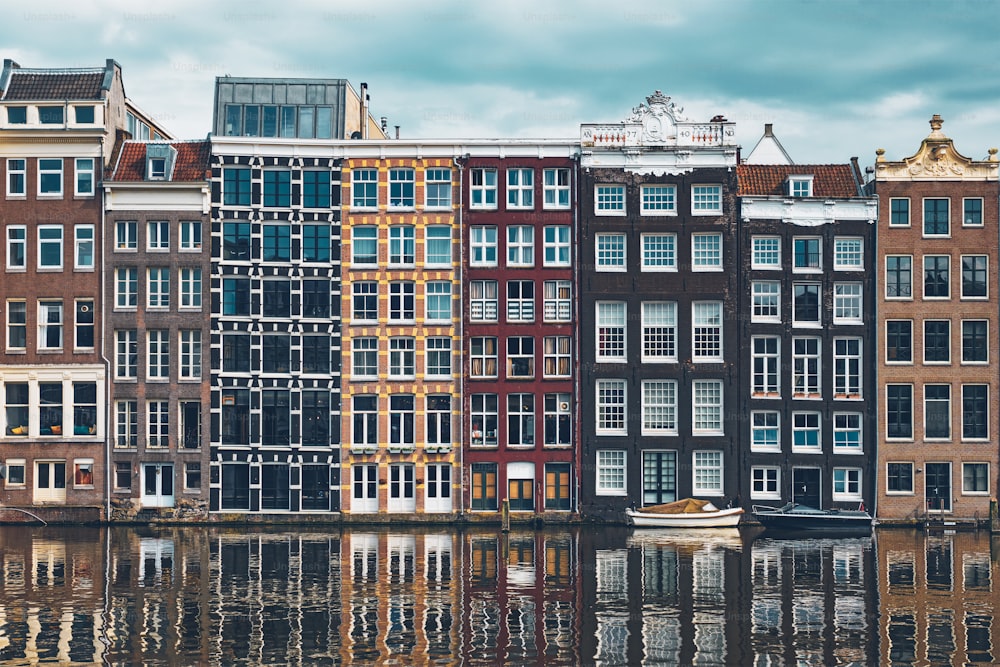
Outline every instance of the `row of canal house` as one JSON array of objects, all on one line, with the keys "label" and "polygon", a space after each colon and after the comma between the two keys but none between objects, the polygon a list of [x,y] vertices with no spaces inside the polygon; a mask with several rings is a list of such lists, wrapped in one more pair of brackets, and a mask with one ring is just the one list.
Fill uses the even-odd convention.
[{"label": "row of canal house", "polygon": [[694,122],[658,91],[619,123],[582,125],[579,140],[392,140],[369,113],[367,92],[339,79],[216,79],[213,133],[204,141],[175,141],[125,98],[117,64],[94,70],[27,70],[7,61],[3,76],[4,248],[2,386],[3,506],[77,519],[230,516],[414,516],[496,518],[504,506],[524,517],[621,519],[624,508],[695,496],[726,504],[802,502],[827,507],[877,507],[883,519],[920,519],[929,510],[962,519],[984,518],[996,483],[994,376],[997,203],[996,157],[976,163],[956,153],[937,123],[916,157],[890,164],[880,152],[872,179],[856,164],[795,165],[770,130],[743,160],[730,121]]}]

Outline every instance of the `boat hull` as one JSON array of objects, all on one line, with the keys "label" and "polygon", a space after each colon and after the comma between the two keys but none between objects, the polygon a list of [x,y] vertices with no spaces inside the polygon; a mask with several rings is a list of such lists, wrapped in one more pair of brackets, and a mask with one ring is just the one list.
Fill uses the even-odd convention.
[{"label": "boat hull", "polygon": [[768,530],[792,533],[859,534],[869,533],[872,528],[872,517],[865,512],[851,511],[847,512],[823,511],[810,512],[780,511],[754,511],[754,517]]},{"label": "boat hull", "polygon": [[662,528],[724,528],[737,526],[744,511],[742,508],[731,508],[711,512],[693,513],[664,514],[644,513],[638,510],[626,509],[626,514],[630,522],[637,527]]}]

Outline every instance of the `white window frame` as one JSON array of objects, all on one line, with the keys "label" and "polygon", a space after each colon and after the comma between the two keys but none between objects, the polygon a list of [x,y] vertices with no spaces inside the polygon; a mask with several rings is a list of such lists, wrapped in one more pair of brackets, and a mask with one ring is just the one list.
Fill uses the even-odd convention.
[{"label": "white window frame", "polygon": [[[887,220],[888,226],[891,228],[901,228],[910,227],[912,223],[912,211],[909,197],[894,197],[889,199],[889,204]],[[893,207],[893,203],[899,201],[906,201],[906,223],[892,223]]]},{"label": "white window frame", "polygon": [[720,215],[723,213],[722,190],[722,186],[717,184],[696,184],[691,186],[691,214],[695,216],[716,215]]},{"label": "white window frame", "polygon": [[[792,452],[817,453],[822,452],[822,443],[823,439],[822,435],[822,413],[813,411],[794,411],[792,414],[792,433],[791,448]],[[816,437],[816,444],[796,444],[796,436],[800,433],[808,434],[815,433]]]},{"label": "white window frame", "polygon": [[530,225],[511,225],[506,228],[506,267],[527,268],[534,266],[534,228]]},{"label": "white window frame", "polygon": [[[990,426],[991,422],[990,405],[990,384],[983,382],[971,382],[961,384],[961,397],[962,427],[961,440],[968,442],[988,442],[992,436]],[[973,386],[986,388],[986,417],[987,433],[985,437],[975,436],[967,436],[965,432],[966,421],[965,418],[965,405],[966,389]]]},{"label": "white window frame", "polygon": [[[8,158],[6,162],[7,169],[6,190],[6,195],[8,199],[21,199],[26,198],[27,182],[26,158]],[[21,188],[12,187],[12,183],[16,180],[12,177],[20,175],[19,183]]]},{"label": "white window frame", "polygon": [[[821,339],[813,337],[797,337],[792,337],[792,373],[793,381],[792,386],[793,398],[820,398],[822,390],[822,358]],[[800,352],[797,343],[802,341],[805,346],[804,352]],[[810,372],[810,360],[815,364],[815,373]]]},{"label": "white window frame", "polygon": [[[755,410],[750,413],[750,426],[751,432],[750,447],[751,451],[760,452],[781,452],[781,412],[776,410]],[[775,431],[774,443],[767,442],[766,432]]]},{"label": "white window frame", "polygon": [[147,308],[160,310],[169,308],[170,304],[170,271],[169,267],[147,267]]},{"label": "white window frame", "polygon": [[751,466],[751,487],[750,498],[756,500],[781,500],[781,482],[780,467],[776,466]]},{"label": "white window frame", "polygon": [[[533,447],[536,443],[535,433],[537,425],[534,394],[528,393],[509,393],[507,397],[507,447]],[[516,421],[518,423],[517,434],[512,426]]]},{"label": "white window frame", "polygon": [[[452,228],[447,225],[430,225],[425,228],[424,253],[424,267],[434,267],[451,268],[453,261],[452,236]],[[440,243],[444,241],[447,245],[448,250],[445,256],[440,260],[437,255],[431,252],[431,247],[432,243]]]},{"label": "white window frame", "polygon": [[[722,272],[724,268],[724,254],[722,233],[692,233],[691,238],[691,271],[696,272]],[[711,242],[711,245],[705,245]]]},{"label": "white window frame", "polygon": [[567,378],[572,376],[572,336],[544,336],[543,341],[543,364],[542,368],[543,378]]},{"label": "white window frame", "polygon": [[[929,318],[922,321],[923,326],[921,334],[923,355],[922,363],[925,365],[951,365],[952,334],[951,319],[935,319]],[[943,323],[947,324],[947,344],[944,348],[948,355],[948,359],[938,360],[931,360],[927,358],[927,354],[929,347],[927,343],[929,338],[928,333],[927,326],[932,323]]]},{"label": "white window frame", "polygon": [[497,322],[499,315],[498,280],[472,280],[470,287],[470,322]]},{"label": "white window frame", "polygon": [[[985,212],[984,207],[984,199],[981,197],[965,197],[962,201],[962,227],[982,227],[984,224],[984,216]],[[971,201],[979,201],[979,222],[969,221],[968,216],[966,209],[967,203]]]},{"label": "white window frame", "polygon": [[781,323],[781,281],[767,280],[756,280],[751,282],[751,300],[752,306],[751,321],[758,322]]},{"label": "white window frame", "polygon": [[169,380],[170,370],[170,338],[168,329],[148,329],[147,333],[146,348],[146,382],[165,382]]},{"label": "white window frame", "polygon": [[543,322],[572,322],[573,305],[572,300],[572,282],[568,280],[545,280],[543,284]]},{"label": "white window frame", "polygon": [[[47,198],[51,199],[63,197],[64,187],[64,160],[61,158],[37,158],[37,196],[40,198]],[[43,191],[43,183],[45,175],[53,175],[58,174],[59,187],[58,191],[53,191],[47,192]],[[56,170],[50,166],[42,167],[44,162],[58,162],[60,166]]]},{"label": "white window frame", "polygon": [[[720,496],[724,495],[725,480],[724,453],[720,450],[693,450],[692,455],[692,494],[699,496]],[[718,476],[717,485],[704,485],[706,475]]]},{"label": "white window frame", "polygon": [[570,172],[569,168],[544,168],[543,173],[543,209],[554,210],[569,209],[571,205]]},{"label": "white window frame", "polygon": [[[499,375],[499,341],[497,336],[472,336],[469,341],[470,345],[470,378],[487,379],[496,379]],[[475,372],[476,362],[479,361],[479,373]],[[482,349],[477,353],[476,346]],[[492,365],[493,371],[489,370]]]},{"label": "white window frame", "polygon": [[[95,229],[93,225],[74,225],[74,270],[85,271],[93,271],[95,268]],[[90,262],[84,261],[87,254],[88,243]]]},{"label": "white window frame", "polygon": [[832,491],[831,500],[835,502],[859,502],[863,500],[862,474],[862,468],[834,467],[831,475],[832,481]]},{"label": "white window frame", "polygon": [[479,267],[498,267],[498,256],[497,227],[493,225],[471,225],[470,230],[470,266]]},{"label": "white window frame", "polygon": [[136,329],[117,329],[115,333],[115,380],[136,380],[138,376],[138,333]]},{"label": "white window frame", "polygon": [[395,379],[410,380],[416,377],[416,345],[415,338],[410,336],[391,336],[389,340],[389,356],[388,379]]},{"label": "white window frame", "polygon": [[[8,271],[26,271],[28,262],[27,247],[27,227],[24,225],[8,225],[6,228],[6,267]],[[14,264],[11,260],[18,255],[19,253],[23,261],[19,264]],[[15,250],[19,245],[20,253]]]},{"label": "white window frame", "polygon": [[[379,364],[379,338],[372,336],[357,336],[352,338],[351,353],[351,380],[366,381],[373,381],[378,380]],[[374,352],[374,364],[360,364],[358,359],[363,359]]]},{"label": "white window frame", "polygon": [[[922,238],[951,238],[951,198],[947,196],[938,196],[936,197],[923,197],[921,203],[922,222],[921,229],[921,234]],[[927,202],[935,200],[947,201],[947,231],[943,234],[927,234]],[[963,211],[963,219],[964,217],[964,209]]]},{"label": "white window frame", "polygon": [[[864,454],[864,431],[863,427],[864,421],[863,414],[855,412],[833,412],[833,453],[838,454]],[[856,433],[856,444],[852,443],[853,438],[849,437],[851,433]]]},{"label": "white window frame", "polygon": [[[886,357],[884,361],[885,365],[912,365],[914,349],[913,344],[913,320],[905,319],[885,319],[886,326],[884,332],[884,348],[886,352]],[[889,344],[889,325],[892,323],[909,323],[910,360],[890,360],[888,357],[890,347]]]},{"label": "white window frame", "polygon": [[[449,394],[428,394],[425,398],[426,433],[425,446],[430,447],[443,447],[449,450],[452,445],[454,436],[452,426],[452,406],[455,399]],[[447,399],[449,404],[447,408],[432,406],[432,402],[436,402],[436,399]],[[447,426],[447,439],[441,436]]]},{"label": "white window frame", "polygon": [[426,168],[424,172],[425,192],[424,209],[429,210],[450,210],[452,203],[452,181],[450,168]]},{"label": "white window frame", "polygon": [[596,318],[595,322],[596,332],[595,340],[596,350],[596,362],[601,363],[605,362],[620,363],[627,361],[627,303],[623,301],[598,301],[595,305]]},{"label": "white window frame", "polygon": [[595,235],[595,272],[627,272],[627,237],[625,233],[613,233],[599,233]]},{"label": "white window frame", "polygon": [[[962,300],[975,301],[983,301],[990,299],[990,289],[991,275],[989,263],[989,255],[983,254],[964,254],[960,256],[959,266],[960,264],[960,297]],[[980,258],[985,260],[985,274],[986,278],[984,282],[986,289],[986,295],[972,295],[970,296],[965,294],[965,281],[964,277],[965,269],[964,265],[967,258]]]},{"label": "white window frame", "polygon": [[[960,330],[961,340],[961,365],[984,365],[990,363],[989,345],[990,337],[990,324],[988,319],[971,318],[961,320]],[[986,324],[985,349],[987,357],[983,360],[971,360],[967,361],[965,358],[965,329],[966,323],[973,323],[975,322],[982,322]]]},{"label": "white window frame", "polygon": [[[535,340],[533,336],[507,336],[505,348],[506,356],[506,377],[512,379],[531,379],[535,377]],[[527,362],[527,373],[515,373],[515,362]]]},{"label": "white window frame", "polygon": [[115,247],[115,252],[135,252],[138,248],[138,223],[134,220],[120,220],[115,223],[116,234]]},{"label": "white window frame", "polygon": [[677,216],[677,190],[676,185],[668,184],[649,184],[640,186],[640,215],[647,216]]},{"label": "white window frame", "polygon": [[[595,384],[596,406],[596,424],[595,433],[599,435],[624,436],[628,434],[627,401],[627,382],[623,379],[598,379]],[[616,400],[606,400],[612,397]]]},{"label": "white window frame", "polygon": [[151,220],[147,221],[146,238],[146,250],[149,252],[168,252],[170,248],[170,230],[169,221],[163,220]]},{"label": "white window frame", "polygon": [[[725,428],[724,397],[724,388],[722,380],[694,380],[692,384],[691,392],[692,400],[692,424],[691,431],[693,436],[719,436],[724,435]],[[706,425],[709,420],[713,423],[717,423],[718,427],[711,427]],[[715,413],[715,417],[710,417],[711,413]]]},{"label": "white window frame", "polygon": [[[914,264],[912,255],[898,255],[892,254],[885,257],[886,261],[884,267],[884,280],[885,286],[884,298],[887,300],[912,300],[914,292]],[[890,283],[888,279],[889,272],[888,265],[891,258],[898,260],[905,258],[909,260],[909,272],[910,276],[909,283],[909,295],[889,295],[888,290]]]},{"label": "white window frame", "polygon": [[864,323],[862,282],[836,282],[833,287],[833,324],[859,325]]},{"label": "white window frame", "polygon": [[[415,169],[411,167],[391,167],[388,171],[388,179],[387,183],[389,196],[387,209],[392,210],[414,210],[416,203],[416,180]],[[394,197],[393,190],[398,188],[399,194]],[[410,194],[404,194],[409,190]]]},{"label": "white window frame", "polygon": [[[952,440],[954,435],[953,424],[953,408],[952,389],[951,384],[944,382],[931,382],[923,385],[923,429],[925,441],[940,442],[946,442]],[[947,411],[947,416],[946,425],[948,430],[947,435],[928,435],[928,406],[932,403],[946,403]],[[938,398],[928,398],[928,389],[931,387],[943,387],[947,388],[947,398],[943,400]]]},{"label": "white window frame", "polygon": [[[835,337],[833,341],[834,383],[834,399],[862,400],[863,396],[863,339],[859,337]],[[855,343],[857,347],[856,353],[851,353],[849,348]]]},{"label": "white window frame", "polygon": [[534,170],[530,168],[513,167],[507,169],[507,201],[506,208],[510,210],[529,210],[534,208]]},{"label": "white window frame", "polygon": [[[990,464],[986,461],[962,461],[962,496],[990,496],[991,487]],[[966,466],[986,466],[986,479],[987,487],[985,491],[968,490],[966,483]]]},{"label": "white window frame", "polygon": [[600,449],[595,452],[595,494],[601,496],[627,496],[627,452],[623,450],[616,450]]},{"label": "white window frame", "polygon": [[643,380],[641,387],[642,413],[641,434],[645,436],[654,435],[663,435],[674,436],[678,435],[678,393],[676,380],[656,379],[658,380]]},{"label": "white window frame", "polygon": [[644,233],[640,235],[641,251],[641,272],[677,272],[676,256],[677,236],[673,233]]},{"label": "white window frame", "polygon": [[[389,285],[389,306],[388,321],[392,323],[415,323],[416,313],[416,283],[412,281],[392,281]],[[397,305],[393,307],[393,300],[397,300]],[[409,307],[406,302],[410,302]]]},{"label": "white window frame", "polygon": [[[37,340],[37,349],[40,351],[53,351],[62,350],[65,345],[65,314],[63,301],[60,299],[40,299],[38,302],[38,314],[37,327],[38,331]],[[48,329],[50,326],[57,327],[59,335],[59,345],[50,347],[46,345]],[[51,322],[47,322],[47,313],[56,312],[59,320]],[[58,310],[53,310],[56,306]]]},{"label": "white window frame", "polygon": [[558,267],[570,267],[572,262],[571,229],[569,225],[548,225],[543,228],[543,266],[547,268]]},{"label": "white window frame", "polygon": [[200,381],[202,377],[202,331],[197,329],[182,329],[178,331],[179,350],[180,354],[179,363],[179,381]]},{"label": "white window frame", "polygon": [[[529,323],[535,321],[535,293],[533,280],[508,280],[506,286],[506,321],[511,322]],[[525,296],[526,291],[530,292],[530,296]]]},{"label": "white window frame", "polygon": [[[797,236],[792,238],[793,273],[819,273],[823,271],[823,242],[822,237],[814,236]],[[799,253],[796,246],[799,242],[808,243],[816,242],[817,246],[817,264],[813,265],[808,263],[811,253],[807,253],[807,263],[799,265]]]},{"label": "white window frame", "polygon": [[594,212],[596,216],[626,216],[626,190],[625,185],[615,184],[596,184],[594,191]]},{"label": "white window frame", "polygon": [[[62,225],[38,225],[37,230],[37,271],[62,271],[64,266],[64,249],[65,233]],[[43,251],[43,247],[51,244],[57,244],[59,261],[57,265],[43,265],[42,259]],[[50,232],[58,230],[58,239],[52,238],[42,239],[43,232]]]},{"label": "white window frame", "polygon": [[179,248],[181,252],[200,252],[202,249],[203,222],[199,220],[182,220],[179,224]]},{"label": "white window frame", "polygon": [[[453,308],[452,301],[452,284],[448,281],[439,281],[435,280],[425,282],[425,323],[450,323],[452,319]],[[441,307],[443,302],[446,307]]]},{"label": "white window frame", "polygon": [[[13,352],[22,353],[26,352],[28,341],[27,328],[28,316],[26,299],[8,299],[6,302],[6,310],[5,319],[6,325],[5,340],[5,351],[9,353]],[[21,332],[24,343],[23,345],[14,345],[10,343],[13,339],[12,332],[18,330]],[[19,314],[23,320],[14,323],[11,318],[14,312],[13,304],[19,304]]]},{"label": "white window frame", "polygon": [[[781,270],[781,238],[776,236],[752,236],[752,253],[751,268],[755,270]],[[765,257],[769,260],[773,257],[773,261],[762,261]]]},{"label": "white window frame", "polygon": [[469,179],[470,199],[470,208],[492,210],[498,207],[497,198],[497,168],[474,167],[470,169]]},{"label": "white window frame", "polygon": [[[812,282],[796,282],[792,284],[792,324],[794,327],[807,328],[822,328],[823,322],[823,294],[822,283]],[[815,288],[817,295],[817,304],[816,311],[817,319],[813,320],[801,320],[797,318],[797,309],[796,311],[797,299],[796,288],[800,286]]]},{"label": "white window frame", "polygon": [[834,242],[833,265],[834,271],[864,271],[864,241],[862,237],[835,237]]},{"label": "white window frame", "polygon": [[692,306],[692,361],[698,362],[719,363],[723,362],[724,341],[723,336],[723,305],[721,301],[693,301]]},{"label": "white window frame", "polygon": [[180,300],[178,306],[180,310],[200,311],[202,307],[202,271],[201,267],[181,267],[179,270],[179,276]]},{"label": "white window frame", "polygon": [[136,310],[138,305],[138,269],[135,267],[126,266],[115,268],[115,303],[114,310],[118,311],[127,310]]},{"label": "white window frame", "polygon": [[[641,305],[640,325],[642,338],[641,359],[642,363],[669,363],[677,361],[677,345],[678,341],[677,330],[677,303],[669,301],[643,301]],[[663,354],[651,354],[664,348],[667,352]]]},{"label": "white window frame", "polygon": [[94,158],[77,158],[74,160],[75,180],[75,186],[74,195],[77,197],[92,197],[95,193],[95,163]]},{"label": "white window frame", "polygon": [[808,197],[813,197],[813,175],[789,175],[787,178],[787,195],[795,198]]},{"label": "white window frame", "polygon": [[[351,210],[378,210],[379,175],[378,168],[360,167],[351,170]],[[373,204],[369,186],[374,184],[374,202]]]},{"label": "white window frame", "polygon": [[391,225],[389,229],[389,247],[388,266],[393,267],[414,267],[416,262],[416,231],[414,225]]},{"label": "white window frame", "polygon": [[[922,289],[922,298],[925,300],[935,300],[942,301],[951,299],[951,290],[953,273],[951,270],[951,255],[927,254],[923,256],[921,264],[923,272]],[[947,294],[940,296],[927,296],[927,261],[932,258],[940,258],[942,257],[947,258]]]},{"label": "white window frame", "polygon": [[780,336],[751,336],[751,397],[756,398],[780,398],[781,392],[780,386],[781,370],[781,340]]},{"label": "white window frame", "polygon": [[[378,227],[369,225],[359,225],[351,229],[351,262],[352,268],[369,267],[378,267],[378,247],[379,243],[378,236]],[[358,247],[362,242],[366,244],[374,243],[375,249],[374,256],[375,262],[361,262],[358,258]],[[368,234],[372,234],[371,238]]]}]

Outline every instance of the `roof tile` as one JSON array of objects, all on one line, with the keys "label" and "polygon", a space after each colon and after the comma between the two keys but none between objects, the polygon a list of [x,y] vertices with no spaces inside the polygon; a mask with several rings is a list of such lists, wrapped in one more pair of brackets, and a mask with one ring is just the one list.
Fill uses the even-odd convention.
[{"label": "roof tile", "polygon": [[3,95],[3,100],[65,100],[102,99],[102,85],[104,78],[104,70],[84,70],[72,72],[47,72],[35,70],[25,72],[13,69],[6,91]]},{"label": "roof tile", "polygon": [[754,165],[742,164],[737,166],[738,191],[740,196],[754,195],[763,196],[773,195],[780,196],[787,194],[784,184],[789,175],[813,175],[813,197],[858,197],[858,188],[854,177],[852,164],[807,165]]},{"label": "roof tile", "polygon": [[[206,180],[210,162],[210,142],[204,140],[190,141],[168,142],[178,151],[170,181],[175,182],[188,182]],[[112,180],[118,182],[133,182],[145,180],[146,160],[146,145],[151,142],[135,141],[127,141],[123,145],[120,157],[116,166]]]}]

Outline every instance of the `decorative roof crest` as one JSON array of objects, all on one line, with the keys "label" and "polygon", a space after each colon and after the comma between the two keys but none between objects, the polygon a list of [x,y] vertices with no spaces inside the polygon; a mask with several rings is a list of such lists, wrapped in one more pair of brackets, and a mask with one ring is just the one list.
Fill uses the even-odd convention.
[{"label": "decorative roof crest", "polygon": [[633,108],[632,113],[624,122],[637,122],[642,123],[648,116],[661,117],[665,115],[670,117],[675,122],[691,122],[688,118],[683,115],[683,108],[672,102],[670,97],[665,95],[659,90],[655,90],[653,94],[646,97],[646,103]]}]

